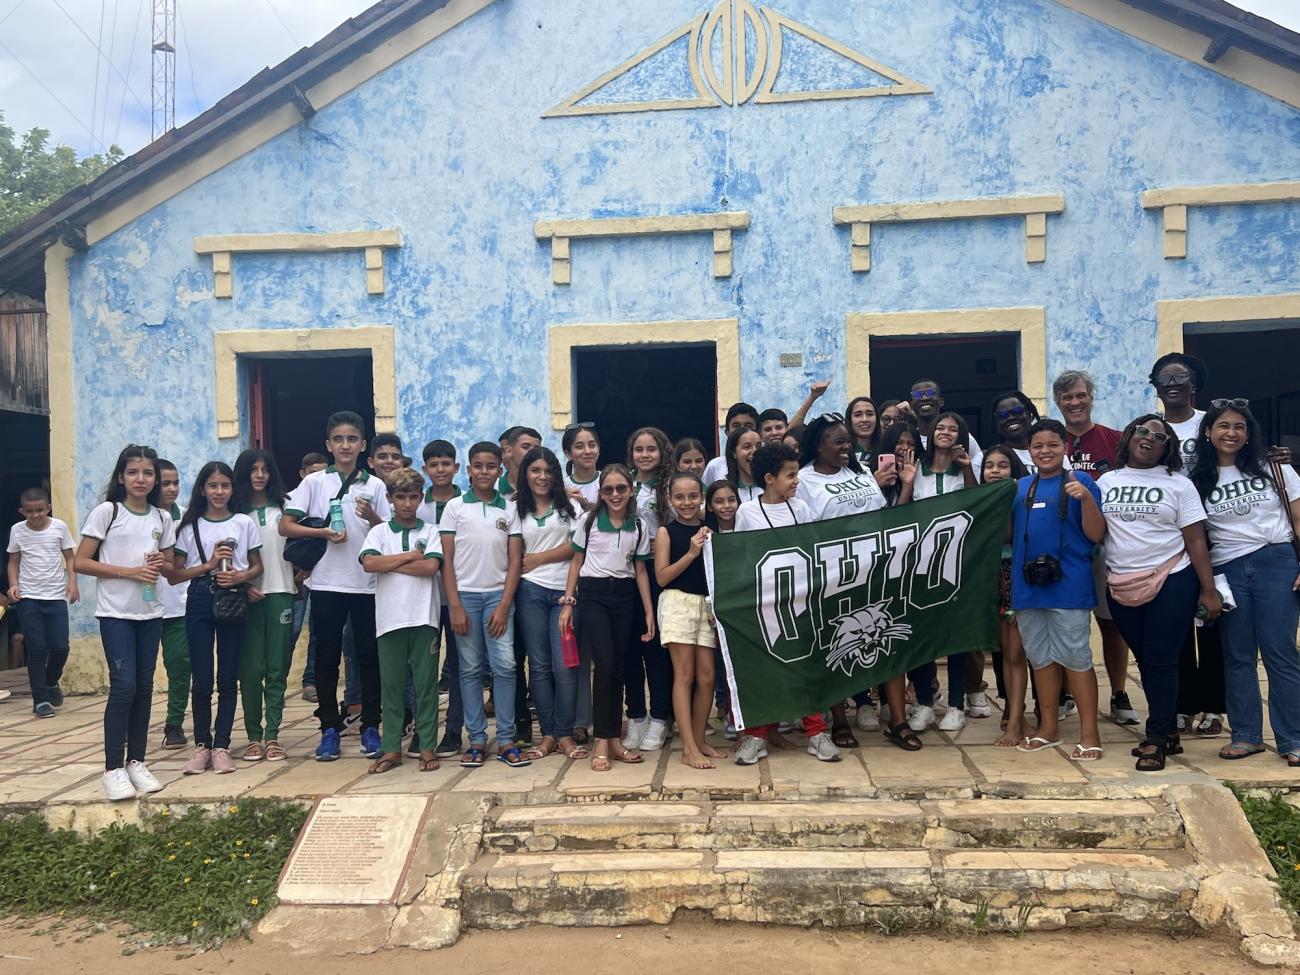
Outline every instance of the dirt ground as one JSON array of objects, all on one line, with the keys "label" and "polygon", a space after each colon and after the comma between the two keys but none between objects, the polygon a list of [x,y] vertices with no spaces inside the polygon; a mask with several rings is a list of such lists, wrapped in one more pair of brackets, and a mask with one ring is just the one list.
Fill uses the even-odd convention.
[{"label": "dirt ground", "polygon": [[1262,972],[1226,941],[1148,933],[1062,932],[1029,933],[1022,941],[1005,934],[893,936],[858,932],[722,924],[692,919],[668,926],[613,929],[536,928],[511,932],[468,932],[455,947],[437,952],[385,951],[365,956],[314,956],[289,953],[254,940],[183,958],[175,949],[145,949],[123,957],[124,941],[110,932],[86,935],[68,925],[53,931],[49,923],[9,920],[0,925],[0,972],[85,973],[124,975],[177,975],[217,973],[244,975],[280,975],[293,971],[310,971],[315,975],[425,975],[432,970],[453,971],[460,975],[521,971],[533,975],[625,975],[636,970],[662,975],[699,975],[724,963],[728,970],[764,972],[807,970],[826,972],[905,971],[910,975],[951,975],[955,968],[991,972],[1026,971],[1027,963],[1065,972],[1105,971],[1110,975],[1230,975]]}]

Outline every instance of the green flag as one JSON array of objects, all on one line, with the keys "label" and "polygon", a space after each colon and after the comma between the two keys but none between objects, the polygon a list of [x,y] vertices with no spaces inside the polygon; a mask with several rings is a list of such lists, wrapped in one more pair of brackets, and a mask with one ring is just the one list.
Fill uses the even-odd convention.
[{"label": "green flag", "polygon": [[866,514],[767,530],[713,535],[706,549],[706,565],[737,727],[753,727],[815,713],[922,664],[956,652],[999,649],[998,607],[1000,560],[1015,492],[1015,481],[1004,481]]}]

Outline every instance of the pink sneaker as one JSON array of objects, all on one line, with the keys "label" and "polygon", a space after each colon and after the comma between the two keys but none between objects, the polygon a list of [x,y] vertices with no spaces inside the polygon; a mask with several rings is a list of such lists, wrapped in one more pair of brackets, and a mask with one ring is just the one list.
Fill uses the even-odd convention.
[{"label": "pink sneaker", "polygon": [[183,767],[183,775],[195,775],[200,774],[207,770],[212,764],[212,753],[206,746],[198,745],[195,749],[192,757]]},{"label": "pink sneaker", "polygon": [[224,774],[236,771],[236,765],[227,748],[217,748],[212,750],[211,755],[211,764],[214,771],[218,774]]}]

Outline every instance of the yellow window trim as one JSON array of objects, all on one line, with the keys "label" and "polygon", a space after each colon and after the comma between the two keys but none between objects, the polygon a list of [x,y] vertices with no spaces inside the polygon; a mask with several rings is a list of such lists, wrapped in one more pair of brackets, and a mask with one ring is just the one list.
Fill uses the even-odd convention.
[{"label": "yellow window trim", "polygon": [[194,248],[197,255],[211,255],[214,278],[214,298],[231,299],[233,292],[233,277],[232,255],[240,253],[318,253],[355,250],[363,251],[368,295],[383,294],[385,289],[384,268],[384,249],[403,246],[401,231],[394,229],[314,233],[230,234],[195,237]]},{"label": "yellow window trim", "polygon": [[1157,356],[1183,351],[1184,327],[1189,324],[1204,323],[1244,323],[1274,320],[1300,323],[1300,294],[1277,294],[1245,297],[1222,297],[1158,301],[1157,306]]},{"label": "yellow window trim", "polygon": [[733,254],[732,231],[748,229],[751,215],[745,210],[710,213],[632,217],[540,220],[535,225],[535,235],[538,240],[551,240],[553,285],[567,285],[571,283],[570,243],[572,239],[701,233],[713,233],[713,276],[720,278],[730,277],[733,271]]},{"label": "yellow window trim", "polygon": [[238,408],[238,377],[237,360],[239,356],[276,355],[298,352],[329,352],[352,351],[368,353],[371,359],[376,432],[396,432],[395,332],[393,327],[376,325],[345,328],[310,329],[265,329],[238,331],[220,331],[215,334],[215,381],[217,436],[222,439],[240,436]]},{"label": "yellow window trim", "polygon": [[574,348],[698,343],[712,342],[716,349],[718,424],[722,424],[727,406],[740,399],[739,319],[661,321],[632,323],[551,325],[548,334],[549,366],[549,390],[553,429],[562,430],[573,420],[572,353]]},{"label": "yellow window trim", "polygon": [[1046,348],[1046,311],[1044,307],[1016,307],[1012,308],[983,308],[937,311],[918,311],[875,313],[851,313],[846,316],[845,345],[847,389],[853,394],[870,389],[870,338],[875,337],[929,337],[1012,334],[1019,334],[1020,387],[1033,401],[1049,403]]},{"label": "yellow window trim", "polygon": [[1189,207],[1201,207],[1286,202],[1300,202],[1300,180],[1246,184],[1224,184],[1147,190],[1141,194],[1141,204],[1144,209],[1158,209],[1162,210],[1163,250],[1165,259],[1181,259],[1187,257],[1187,212]]}]

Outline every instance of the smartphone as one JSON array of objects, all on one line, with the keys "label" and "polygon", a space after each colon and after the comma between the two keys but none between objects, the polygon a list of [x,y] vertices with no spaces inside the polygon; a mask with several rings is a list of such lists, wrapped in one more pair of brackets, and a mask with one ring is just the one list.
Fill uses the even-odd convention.
[{"label": "smartphone", "polygon": [[880,472],[886,472],[894,469],[896,465],[896,458],[894,454],[885,454],[879,457],[877,471]]}]

